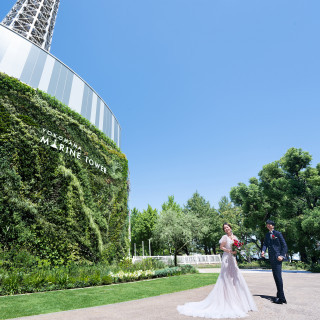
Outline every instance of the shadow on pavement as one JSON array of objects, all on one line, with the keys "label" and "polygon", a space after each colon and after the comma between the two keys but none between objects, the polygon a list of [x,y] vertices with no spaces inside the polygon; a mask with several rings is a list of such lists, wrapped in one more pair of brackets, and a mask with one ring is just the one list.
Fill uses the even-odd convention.
[{"label": "shadow on pavement", "polygon": [[273,300],[275,297],[274,296],[264,295],[255,294],[252,296],[256,296],[259,297],[263,299],[265,299],[273,302]]}]

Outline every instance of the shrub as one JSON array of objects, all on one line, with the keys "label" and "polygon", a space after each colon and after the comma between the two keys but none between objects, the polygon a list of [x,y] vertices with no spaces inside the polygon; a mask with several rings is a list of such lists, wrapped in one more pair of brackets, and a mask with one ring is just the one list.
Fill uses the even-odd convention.
[{"label": "shrub", "polygon": [[189,265],[177,267],[168,267],[158,270],[141,270],[127,271],[119,270],[116,272],[111,271],[111,267],[107,265],[101,265],[83,266],[74,264],[68,267],[62,266],[49,269],[36,269],[27,272],[22,270],[8,271],[4,271],[0,278],[0,291],[1,295],[8,295],[20,293],[35,292],[55,290],[84,287],[100,285],[108,285],[114,283],[125,282],[184,274],[198,272],[195,268]]},{"label": "shrub", "polygon": [[126,257],[121,260],[120,261],[118,266],[123,270],[129,270],[133,268],[133,266],[132,259],[130,257]]},{"label": "shrub", "polygon": [[260,268],[267,269],[271,268],[269,260],[256,260],[258,261],[254,261],[250,262],[251,263],[245,261],[245,262],[238,263],[239,268],[248,269],[253,269]]},{"label": "shrub", "polygon": [[96,286],[101,284],[101,275],[99,271],[97,270],[90,275],[89,284],[91,286]]},{"label": "shrub", "polygon": [[147,270],[152,270],[164,268],[167,267],[165,263],[159,260],[152,258],[147,258],[137,262],[133,263],[131,258],[126,258],[122,260],[121,260],[119,264],[114,269],[120,268],[121,270],[126,271]]},{"label": "shrub", "polygon": [[196,268],[191,265],[184,265],[180,266],[181,269],[183,274],[192,273],[190,274],[194,273],[198,273],[199,272]]},{"label": "shrub", "polygon": [[156,270],[155,273],[155,277],[164,277],[168,276],[179,275],[189,273],[196,273],[199,271],[190,265],[181,265],[183,266],[175,267],[169,267],[162,269]]},{"label": "shrub", "polygon": [[104,285],[108,285],[113,283],[113,277],[109,274],[105,275],[104,274],[101,278],[101,284]]},{"label": "shrub", "polygon": [[315,263],[311,265],[310,270],[312,272],[316,273],[320,273],[320,265],[319,263]]},{"label": "shrub", "polygon": [[305,270],[309,269],[310,266],[307,264],[301,261],[294,261],[288,262],[290,261],[285,261],[283,264],[283,269],[301,270]]},{"label": "shrub", "polygon": [[19,272],[13,272],[10,274],[4,275],[1,279],[1,293],[4,294],[10,294],[21,293],[22,290],[21,285],[23,278],[23,274]]}]

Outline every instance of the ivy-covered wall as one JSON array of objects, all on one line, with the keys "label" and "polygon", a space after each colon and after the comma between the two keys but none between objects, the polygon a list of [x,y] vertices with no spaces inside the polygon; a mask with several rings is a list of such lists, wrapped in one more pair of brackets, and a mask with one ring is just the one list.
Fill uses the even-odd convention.
[{"label": "ivy-covered wall", "polygon": [[128,245],[127,232],[128,166],[126,157],[112,141],[84,118],[52,97],[40,91],[34,89],[0,72],[0,248],[7,250],[23,248],[42,259],[48,259],[54,264],[77,260],[99,261],[103,259],[111,260],[126,254]]}]

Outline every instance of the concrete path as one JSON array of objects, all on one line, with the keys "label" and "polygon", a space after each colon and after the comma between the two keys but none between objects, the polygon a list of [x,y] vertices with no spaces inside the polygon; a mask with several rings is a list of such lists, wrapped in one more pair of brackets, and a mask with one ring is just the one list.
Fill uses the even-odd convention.
[{"label": "concrete path", "polygon": [[[259,311],[250,313],[245,319],[252,320],[320,320],[320,274],[283,272],[283,276],[285,292],[288,304],[281,305],[277,305],[271,302],[270,298],[275,295],[276,290],[272,274],[271,272],[251,271],[242,271],[256,303]],[[214,285],[185,291],[132,301],[103,306],[75,310],[21,318],[16,319],[31,320],[101,320],[105,319],[114,320],[187,320],[192,318],[177,314],[176,306],[191,301],[198,301],[204,299],[212,289]],[[202,269],[202,272],[219,272],[219,269]]]}]

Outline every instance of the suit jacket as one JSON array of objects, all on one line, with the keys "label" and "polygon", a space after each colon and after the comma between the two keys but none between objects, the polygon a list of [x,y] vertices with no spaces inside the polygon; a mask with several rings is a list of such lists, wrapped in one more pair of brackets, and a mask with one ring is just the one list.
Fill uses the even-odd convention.
[{"label": "suit jacket", "polygon": [[270,233],[268,232],[265,237],[264,242],[262,249],[262,251],[266,252],[266,248],[268,248],[269,258],[271,254],[276,260],[279,256],[286,257],[287,249],[287,245],[281,232],[274,230],[273,229],[272,238],[271,240]]}]

